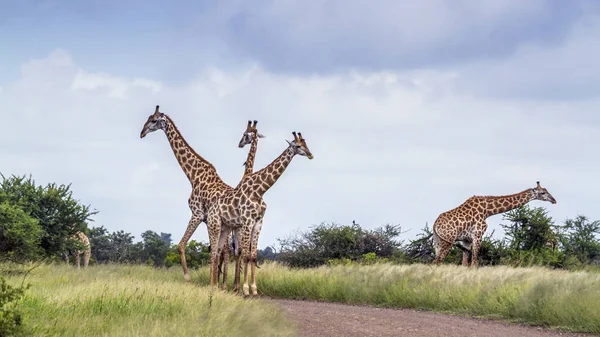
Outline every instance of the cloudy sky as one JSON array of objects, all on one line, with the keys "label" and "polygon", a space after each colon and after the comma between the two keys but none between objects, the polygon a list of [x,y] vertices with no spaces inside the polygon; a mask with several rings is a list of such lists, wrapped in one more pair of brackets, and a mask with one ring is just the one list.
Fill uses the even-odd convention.
[{"label": "cloudy sky", "polygon": [[[268,206],[259,247],[275,244],[277,238],[322,222],[358,223],[370,229],[387,223],[402,224],[406,238],[413,238],[427,222],[431,225],[440,213],[455,207],[472,195],[505,195],[535,186],[537,179],[557,198],[557,205],[534,201],[531,206],[544,206],[558,223],[581,214],[599,220],[598,137],[600,126],[600,5],[596,1],[440,0],[401,1],[315,0],[309,2],[284,0],[168,2],[164,1],[118,1],[0,0],[0,104],[3,127],[0,133],[0,171],[4,174],[32,174],[38,183],[72,183],[75,197],[101,211],[92,225],[131,232],[138,238],[145,229],[172,233],[175,243],[181,238],[191,214],[187,204],[191,186],[174,158],[163,132],[139,139],[140,128],[158,103],[197,152],[214,164],[224,181],[235,187],[243,172],[242,164],[249,150],[236,148],[248,119],[258,119],[260,132],[267,136],[259,142],[256,169],[266,166],[285,149],[293,131],[301,131],[316,158],[296,157],[279,181],[264,197]],[[193,238],[207,241],[206,226],[201,224]],[[500,230],[501,214],[489,219],[490,228]]]}]

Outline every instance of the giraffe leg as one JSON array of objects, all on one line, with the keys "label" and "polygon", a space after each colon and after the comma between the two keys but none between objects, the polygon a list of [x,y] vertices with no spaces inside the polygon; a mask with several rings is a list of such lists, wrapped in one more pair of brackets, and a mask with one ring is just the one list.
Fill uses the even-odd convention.
[{"label": "giraffe leg", "polygon": [[[219,232],[219,236],[216,243],[216,253],[215,251],[216,256],[214,257],[217,257],[221,256],[226,237],[228,237],[229,232],[228,229],[224,228]],[[214,288],[218,288],[218,269],[218,261],[215,261],[214,266],[214,275],[213,273],[214,282],[215,283],[211,284]]]},{"label": "giraffe leg", "polygon": [[242,252],[242,256],[244,267],[244,277],[243,292],[244,296],[249,296],[248,273],[248,265],[250,261],[250,256],[251,234],[253,227],[253,220],[245,219],[243,228],[241,240]]},{"label": "giraffe leg", "polygon": [[236,229],[233,233],[234,252],[235,262],[234,286],[234,292],[239,292],[240,288],[240,277],[241,261],[242,251],[240,241],[240,230]]},{"label": "giraffe leg", "polygon": [[487,229],[487,224],[484,220],[484,222],[480,223],[477,229],[473,232],[472,237],[472,248],[471,267],[478,267],[478,257],[481,246],[482,240],[483,235]]},{"label": "giraffe leg", "polygon": [[189,222],[186,230],[184,235],[181,240],[178,246],[178,250],[180,255],[181,264],[183,269],[184,275],[184,282],[190,282],[191,280],[186,262],[185,253],[185,248],[189,240],[204,217],[203,214],[194,214],[191,218]]},{"label": "giraffe leg", "polygon": [[228,267],[230,256],[231,251],[230,246],[231,231],[227,230],[225,238],[226,242],[225,241],[223,246],[222,263],[222,269],[223,276],[222,283],[222,290],[227,290],[227,285]]},{"label": "giraffe leg", "polygon": [[469,264],[469,260],[470,254],[472,250],[472,236],[468,242],[466,239],[459,239],[457,242],[457,246],[461,249],[462,253],[462,265],[464,266],[468,266]]},{"label": "giraffe leg", "polygon": [[89,262],[91,255],[91,246],[90,248],[89,245],[84,254],[84,268],[87,268],[89,264]]},{"label": "giraffe leg", "polygon": [[66,265],[67,264],[68,266],[69,262],[69,256],[67,252],[63,254],[63,257]]},{"label": "giraffe leg", "polygon": [[81,255],[79,251],[76,251],[74,256],[75,258],[75,264],[76,264],[78,269],[80,269],[80,255]]},{"label": "giraffe leg", "polygon": [[471,266],[472,267],[477,267],[478,265],[478,255],[481,245],[481,236],[478,236],[473,239],[472,253]]},{"label": "giraffe leg", "polygon": [[436,256],[434,260],[434,264],[439,265],[442,263],[448,254],[452,246],[452,244],[438,237],[434,233],[434,240],[436,247]]},{"label": "giraffe leg", "polygon": [[251,244],[252,242],[251,251],[251,256],[250,260],[251,268],[251,285],[252,295],[254,296],[258,295],[257,291],[256,278],[256,270],[257,248],[258,240],[261,229],[263,224],[261,218],[254,226],[251,236]]},{"label": "giraffe leg", "polygon": [[464,266],[468,266],[469,264],[469,251],[465,249],[463,249],[462,252],[463,253],[462,260],[462,265]]}]

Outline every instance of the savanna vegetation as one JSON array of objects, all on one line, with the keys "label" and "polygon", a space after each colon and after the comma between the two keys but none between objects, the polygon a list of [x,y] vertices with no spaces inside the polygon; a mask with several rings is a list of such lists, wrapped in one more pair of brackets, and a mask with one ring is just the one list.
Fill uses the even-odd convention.
[{"label": "savanna vegetation", "polygon": [[[503,214],[502,236],[486,233],[479,257],[480,269],[468,269],[460,266],[462,251],[455,247],[440,268],[431,266],[434,254],[430,227],[426,225],[414,240],[401,239],[404,233],[399,225],[386,225],[369,230],[355,223],[345,225],[323,223],[278,239],[278,245],[259,250],[258,284],[260,294],[278,297],[334,301],[396,307],[408,307],[500,318],[579,331],[600,332],[600,312],[597,308],[600,285],[600,221],[592,221],[581,214],[557,224],[544,207],[531,207],[526,205]],[[133,235],[122,230],[110,232],[105,228],[90,226],[97,211],[75,199],[69,185],[37,185],[31,176],[2,177],[0,193],[0,335],[157,335],[171,331],[181,334],[226,334],[219,325],[223,317],[230,317],[235,323],[229,325],[228,335],[245,324],[241,317],[262,322],[249,328],[261,335],[269,335],[276,330],[282,335],[291,334],[290,325],[264,302],[244,301],[232,295],[184,284],[177,250],[170,233],[145,231],[137,242]],[[194,284],[208,285],[209,246],[205,243],[191,240],[185,249]],[[66,251],[81,248],[72,236],[78,230],[89,236],[91,247],[90,269],[80,271],[65,265],[60,256]],[[209,313],[222,310],[227,314],[218,317]],[[84,320],[77,326],[71,322]]]},{"label": "savanna vegetation", "polygon": [[[144,265],[109,264],[94,266],[83,271],[63,264],[43,264],[32,270],[26,278],[30,287],[18,302],[19,325],[0,323],[4,326],[13,326],[12,330],[0,330],[0,336],[20,335],[25,336],[216,336],[295,336],[295,327],[275,305],[264,301],[245,300],[240,296],[182,282],[180,270],[153,267]],[[24,276],[13,272],[7,278],[9,284],[20,284]],[[4,264],[4,271],[11,266]]]}]

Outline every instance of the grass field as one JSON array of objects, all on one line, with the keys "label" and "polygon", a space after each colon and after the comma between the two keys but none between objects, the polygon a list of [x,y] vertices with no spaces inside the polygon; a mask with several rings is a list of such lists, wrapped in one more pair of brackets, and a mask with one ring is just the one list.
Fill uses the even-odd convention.
[{"label": "grass field", "polygon": [[[271,304],[256,300],[246,299],[219,291],[211,295],[210,289],[193,284],[184,284],[180,268],[164,270],[143,266],[97,266],[82,270],[63,265],[45,265],[33,270],[25,282],[31,284],[21,305],[27,336],[233,336],[237,335],[258,336],[294,336],[295,328],[284,316],[281,310]],[[23,276],[8,276],[9,283],[19,285]]]},{"label": "grass field", "polygon": [[[415,308],[473,316],[497,318],[572,331],[600,333],[600,273],[586,272],[573,272],[540,268],[484,267],[477,269],[470,269],[460,266],[444,265],[436,268],[431,265],[401,265],[379,264],[368,266],[338,266],[299,270],[293,270],[274,263],[265,263],[258,271],[257,281],[260,294],[274,297],[294,299],[308,299],[356,304],[366,304],[389,307]],[[208,271],[203,268],[195,278],[195,282],[208,283]]]},{"label": "grass field", "polygon": [[[254,299],[244,299],[234,294],[218,291],[213,294],[206,286],[208,282],[208,268],[192,271],[192,284],[184,284],[181,268],[157,269],[145,266],[103,265],[81,270],[62,265],[37,267],[25,280],[32,285],[22,303],[27,336],[228,336],[244,334],[254,336],[293,336],[296,328],[275,305]],[[484,267],[475,270],[459,266],[403,265],[378,264],[370,266],[339,266],[300,270],[289,269],[276,263],[265,263],[258,271],[257,279],[260,293],[267,296],[295,299],[306,299],[390,307],[415,308],[466,315],[496,318],[580,332],[600,333],[600,273],[563,271],[538,268]],[[13,284],[20,283],[22,276],[11,276],[7,279]]]}]

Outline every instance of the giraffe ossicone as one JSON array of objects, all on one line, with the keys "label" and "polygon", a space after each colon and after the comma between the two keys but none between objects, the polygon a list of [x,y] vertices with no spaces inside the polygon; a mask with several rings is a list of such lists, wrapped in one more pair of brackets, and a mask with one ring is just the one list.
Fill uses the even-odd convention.
[{"label": "giraffe ossicone", "polygon": [[522,206],[533,200],[547,201],[555,205],[556,199],[537,181],[536,186],[515,194],[502,196],[473,196],[457,207],[439,215],[433,226],[433,238],[435,254],[434,264],[439,265],[446,257],[452,247],[456,242],[463,252],[462,264],[466,266],[469,262],[469,251],[471,255],[471,266],[475,268],[478,264],[477,259],[483,235],[487,228],[486,219],[490,217]]}]

